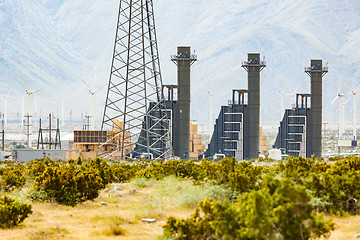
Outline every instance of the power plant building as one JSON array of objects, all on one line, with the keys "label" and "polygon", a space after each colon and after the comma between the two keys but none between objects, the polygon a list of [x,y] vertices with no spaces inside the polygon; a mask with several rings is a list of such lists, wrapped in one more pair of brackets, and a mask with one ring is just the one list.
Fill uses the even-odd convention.
[{"label": "power plant building", "polygon": [[242,62],[242,66],[248,73],[248,89],[234,89],[232,95],[232,99],[228,106],[222,106],[214,127],[214,131],[209,145],[205,153],[205,157],[212,158],[216,155],[219,154],[229,157],[234,157],[239,160],[247,159],[258,158],[260,153],[260,73],[266,66],[266,61],[261,61],[259,53],[248,53],[248,61]]},{"label": "power plant building", "polygon": [[313,157],[311,156],[322,157],[322,77],[328,72],[328,68],[322,66],[322,60],[311,60],[311,66],[305,68],[305,72],[311,77],[311,94],[297,94],[296,99],[296,105],[294,108],[285,110],[283,119],[280,124],[279,130],[274,147],[275,148],[282,149],[288,156],[294,156]]}]

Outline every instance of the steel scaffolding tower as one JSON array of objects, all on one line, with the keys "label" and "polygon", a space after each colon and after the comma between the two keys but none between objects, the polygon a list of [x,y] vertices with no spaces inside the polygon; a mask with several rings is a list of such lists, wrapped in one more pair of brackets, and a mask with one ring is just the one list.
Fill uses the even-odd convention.
[{"label": "steel scaffolding tower", "polygon": [[102,125],[102,130],[107,132],[106,141],[99,143],[98,156],[103,158],[122,159],[144,156],[151,156],[155,158],[168,158],[172,155],[171,136],[169,130],[169,123],[166,117],[166,112],[160,68],[159,58],[152,0],[120,0],[118,19],[111,70]]}]

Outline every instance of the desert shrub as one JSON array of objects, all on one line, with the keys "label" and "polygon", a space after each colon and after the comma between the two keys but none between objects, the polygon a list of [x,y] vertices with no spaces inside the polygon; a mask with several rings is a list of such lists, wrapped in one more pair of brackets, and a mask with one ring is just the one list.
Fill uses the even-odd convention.
[{"label": "desert shrub", "polygon": [[36,159],[27,163],[26,165],[28,174],[34,179],[35,178],[41,176],[48,167],[58,167],[60,166],[60,162],[58,160],[57,162],[52,160],[48,157],[44,159]]},{"label": "desert shrub", "polygon": [[335,158],[337,161],[332,164],[327,163],[321,159],[307,159],[300,157],[294,158],[296,157],[289,158],[283,163],[279,163],[275,170],[280,176],[291,178],[299,184],[307,188],[312,195],[314,207],[319,211],[330,213],[342,214],[344,212],[354,213],[358,212],[357,200],[360,199],[360,158],[353,156],[351,157],[347,157]]},{"label": "desert shrub", "polygon": [[93,168],[87,168],[84,166],[78,168],[77,169],[76,167],[74,177],[76,184],[76,188],[79,194],[79,202],[83,202],[87,200],[92,200],[97,198],[99,194],[99,191],[105,187],[104,183],[97,169]]},{"label": "desert shrub", "polygon": [[102,183],[105,185],[107,185],[109,183],[114,181],[114,177],[112,171],[112,170],[106,161],[106,160],[100,158],[96,158],[89,161],[89,162],[85,164],[85,167],[91,169],[96,169],[98,172],[99,177],[102,179]]},{"label": "desert shrub", "polygon": [[2,169],[1,174],[2,183],[2,187],[5,191],[9,192],[14,190],[15,189],[23,187],[25,183],[26,179],[23,168],[21,167],[14,166],[10,168],[6,168]]},{"label": "desert shrub", "polygon": [[179,220],[173,217],[168,218],[167,222],[164,226],[164,238],[184,239],[296,239],[308,239],[312,237],[318,237],[325,236],[335,227],[331,222],[327,222],[319,215],[312,211],[312,206],[310,202],[310,197],[304,188],[295,184],[289,180],[276,180],[270,179],[266,181],[266,186],[260,190],[255,190],[241,195],[236,203],[225,201],[223,202],[207,200],[200,202],[199,206],[190,218],[183,220]]},{"label": "desert shrub", "polygon": [[51,200],[51,198],[47,192],[45,190],[41,189],[33,189],[28,195],[28,199],[34,202],[46,202],[50,200]]},{"label": "desert shrub", "polygon": [[36,187],[35,191],[45,191],[48,196],[61,204],[72,206],[84,201],[95,199],[99,195],[99,191],[104,187],[103,181],[98,170],[84,165],[78,166],[71,163],[63,166],[52,166],[46,167],[42,175],[35,178]]},{"label": "desert shrub", "polygon": [[137,171],[139,166],[135,164],[133,166],[128,164],[115,164],[111,166],[111,171],[113,174],[113,181],[119,183],[126,182],[135,177]]},{"label": "desert shrub", "polygon": [[322,202],[331,203],[324,206],[315,206],[322,210],[328,212],[338,213],[344,211],[352,213],[358,212],[357,199],[360,199],[360,173],[359,166],[360,159],[351,158],[341,160],[335,163],[324,172],[319,174],[313,173],[306,182],[305,185],[312,193],[316,198],[321,199],[320,203]]},{"label": "desert shrub", "polygon": [[32,213],[32,206],[28,204],[23,204],[16,201],[8,197],[5,196],[0,198],[0,228],[11,228],[16,226],[23,222],[28,216],[28,215]]}]

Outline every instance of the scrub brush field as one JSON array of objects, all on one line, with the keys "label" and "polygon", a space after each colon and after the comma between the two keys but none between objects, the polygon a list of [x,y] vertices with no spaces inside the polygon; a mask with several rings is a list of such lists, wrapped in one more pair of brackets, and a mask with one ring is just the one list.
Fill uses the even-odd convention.
[{"label": "scrub brush field", "polygon": [[[96,159],[88,161],[78,160],[66,162],[54,162],[49,159],[37,160],[27,164],[5,163],[1,166],[1,189],[0,198],[6,196],[18,203],[31,205],[31,213],[21,222],[8,228],[0,228],[0,239],[169,239],[220,239],[224,236],[228,239],[351,239],[360,232],[360,220],[356,198],[360,195],[358,181],[360,159],[352,157],[326,161],[319,159],[292,158],[282,162],[275,162],[269,159],[249,162],[238,162],[233,159],[225,159],[216,163],[204,161],[198,163],[181,161],[155,162],[148,161],[138,162],[117,163]],[[6,209],[0,206],[1,216]]]}]

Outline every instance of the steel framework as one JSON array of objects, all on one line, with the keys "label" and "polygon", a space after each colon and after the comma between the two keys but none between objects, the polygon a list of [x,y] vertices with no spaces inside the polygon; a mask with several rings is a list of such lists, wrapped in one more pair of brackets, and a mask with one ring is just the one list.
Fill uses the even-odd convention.
[{"label": "steel framework", "polygon": [[101,131],[110,130],[105,142],[99,142],[98,155],[100,157],[120,160],[143,155],[158,158],[169,158],[172,154],[171,138],[169,130],[169,123],[167,119],[160,68],[159,58],[152,0],[120,0],[118,19],[111,70]]}]

